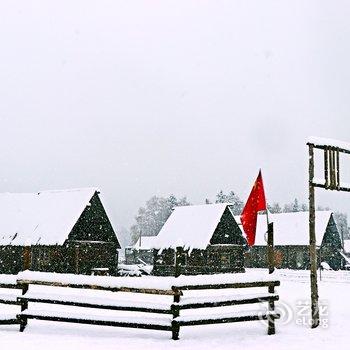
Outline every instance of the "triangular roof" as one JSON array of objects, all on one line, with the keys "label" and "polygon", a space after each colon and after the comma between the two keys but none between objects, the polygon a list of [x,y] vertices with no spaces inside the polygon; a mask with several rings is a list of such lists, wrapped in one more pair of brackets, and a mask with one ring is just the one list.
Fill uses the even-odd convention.
[{"label": "triangular roof", "polygon": [[83,189],[78,189],[51,191],[45,191],[37,193],[4,193],[0,194],[0,211],[1,215],[0,224],[0,245],[33,245],[37,244],[48,245],[63,244],[74,226],[84,210],[88,205],[93,196],[98,190],[94,188],[85,188]]},{"label": "triangular roof", "polygon": [[228,204],[223,204],[218,204],[193,205],[176,207],[156,237],[152,244],[153,248],[160,249],[182,247],[185,249],[206,249],[209,244],[212,237]]},{"label": "triangular roof", "polygon": [[[309,212],[293,212],[289,213],[275,213],[271,215],[269,219],[274,225],[274,245],[309,245]],[[328,223],[332,214],[332,211],[316,211],[315,217],[316,245],[320,246],[327,228]],[[262,214],[258,215],[255,245],[267,245],[267,228],[266,215]],[[241,224],[240,227],[242,229]]]}]

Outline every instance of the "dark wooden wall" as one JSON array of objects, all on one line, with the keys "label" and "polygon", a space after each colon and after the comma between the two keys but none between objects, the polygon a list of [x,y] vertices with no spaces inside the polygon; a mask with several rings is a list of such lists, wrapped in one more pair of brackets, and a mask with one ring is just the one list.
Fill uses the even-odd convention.
[{"label": "dark wooden wall", "polygon": [[15,274],[22,270],[23,269],[24,255],[24,247],[20,246],[12,246],[8,245],[10,246],[0,246],[0,273],[3,274]]},{"label": "dark wooden wall", "polygon": [[[75,242],[70,244],[51,246],[36,245],[30,247],[30,269],[34,271],[65,273],[91,274],[91,269],[96,268],[108,268],[112,275],[116,275],[118,260],[118,251],[115,243],[95,243]],[[5,246],[0,248],[0,273],[9,274],[16,274],[24,269],[24,247],[18,246]]]},{"label": "dark wooden wall", "polygon": [[[331,214],[321,245],[317,249],[318,266],[323,261],[328,263],[332,269],[337,270],[342,268],[343,264],[343,259],[339,253],[342,248],[341,237],[333,217]],[[283,245],[281,246],[275,246],[275,266],[278,268],[301,269],[309,269],[309,245]],[[267,246],[253,246],[245,255],[245,267],[250,268],[268,268],[267,257]]]},{"label": "dark wooden wall", "polygon": [[[290,269],[309,269],[309,246],[274,246],[275,265],[277,268]],[[267,253],[267,246],[253,246],[245,255],[245,267],[250,268],[268,268]]]},{"label": "dark wooden wall", "polygon": [[217,245],[213,246],[209,246],[206,250],[193,249],[191,253],[180,249],[178,251],[178,267],[175,267],[175,250],[171,249],[165,249],[160,255],[156,249],[154,252],[154,263],[153,274],[160,276],[175,276],[177,268],[179,274],[190,275],[204,274],[225,273],[244,272],[244,251],[243,246],[237,245]]}]

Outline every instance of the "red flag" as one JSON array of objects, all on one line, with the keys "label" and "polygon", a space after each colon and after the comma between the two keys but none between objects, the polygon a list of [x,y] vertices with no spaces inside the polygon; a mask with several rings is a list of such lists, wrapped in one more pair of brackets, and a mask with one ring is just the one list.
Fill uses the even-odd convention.
[{"label": "red flag", "polygon": [[257,222],[257,216],[258,212],[267,209],[264,188],[261,170],[260,170],[257,178],[243,210],[241,216],[241,221],[244,231],[246,235],[248,245],[250,246],[254,245],[255,241],[256,230]]}]

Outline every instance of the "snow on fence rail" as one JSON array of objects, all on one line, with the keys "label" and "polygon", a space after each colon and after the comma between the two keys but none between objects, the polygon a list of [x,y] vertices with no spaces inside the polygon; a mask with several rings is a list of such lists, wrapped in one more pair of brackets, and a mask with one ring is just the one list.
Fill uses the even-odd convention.
[{"label": "snow on fence rail", "polygon": [[[0,274],[0,290],[4,289],[8,291],[0,293],[0,304],[13,305],[20,305],[20,304],[17,298],[22,290],[22,286],[17,283],[17,275],[10,275]],[[0,313],[0,324],[17,324],[18,322],[16,313],[12,312],[13,313]],[[20,289],[21,291],[15,291]]]},{"label": "snow on fence rail", "polygon": [[[100,325],[149,329],[172,331],[172,339],[179,339],[180,327],[207,324],[250,321],[259,320],[267,320],[268,326],[268,334],[275,334],[275,319],[279,319],[279,315],[274,309],[274,302],[279,299],[274,289],[281,283],[265,274],[228,274],[205,276],[181,276],[177,278],[167,277],[146,277],[141,279],[103,276],[86,276],[25,271],[16,275],[16,284],[12,281],[11,285],[22,290],[22,295],[17,297],[16,302],[21,306],[21,310],[16,317],[20,327],[20,331],[24,331],[29,319],[34,319]],[[266,311],[259,310],[255,311],[224,312],[187,315],[180,315],[181,310],[212,308],[217,309],[224,306],[265,303],[267,303]],[[216,295],[217,291],[225,289],[231,293],[231,289],[242,288],[257,288],[267,286],[268,292],[245,295],[235,294]],[[135,316],[105,315],[84,315],[83,309],[88,310],[100,309],[114,311],[135,311]],[[120,293],[114,292],[141,293],[152,296],[152,302],[119,299]],[[192,290],[213,291],[213,295],[201,297],[197,295],[191,298],[185,297],[183,292]],[[33,309],[28,307],[30,302],[45,305],[55,305],[55,308]],[[107,297],[97,297],[98,291],[113,292]],[[72,288],[86,290],[78,295],[71,295]],[[52,287],[65,288],[65,292],[57,293],[57,289]],[[172,297],[172,301],[164,302],[164,296]],[[68,306],[75,306],[73,313]],[[138,314],[147,312],[149,317]],[[88,295],[89,290],[93,293]]]},{"label": "snow on fence rail", "polygon": [[[310,270],[300,270],[280,269],[276,269],[272,276],[281,281],[288,281],[306,283],[310,282]],[[319,281],[322,282],[346,283],[350,283],[350,271],[346,270],[331,271],[321,270],[323,271],[318,270],[318,274],[317,276]],[[262,274],[268,270],[266,269],[254,269],[257,273],[259,270]],[[252,269],[246,269],[249,271]]]}]

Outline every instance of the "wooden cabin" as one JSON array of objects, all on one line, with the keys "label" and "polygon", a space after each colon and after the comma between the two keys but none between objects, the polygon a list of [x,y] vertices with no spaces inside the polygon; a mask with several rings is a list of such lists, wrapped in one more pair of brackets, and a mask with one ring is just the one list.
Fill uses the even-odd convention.
[{"label": "wooden cabin", "polygon": [[8,193],[0,194],[0,207],[1,211],[0,230],[0,273],[7,274],[15,274],[24,269],[29,269],[39,271],[68,273],[89,274],[95,270],[104,270],[115,276],[117,270],[119,242],[99,196],[99,192],[95,189],[80,189],[56,191],[47,191],[36,193]]},{"label": "wooden cabin", "polygon": [[[309,269],[309,212],[294,212],[286,213],[272,214],[270,219],[274,224],[274,248],[275,266],[278,268],[291,269]],[[328,211],[316,211],[315,227],[316,229],[316,241],[318,260],[318,265],[322,262],[326,262],[332,269],[336,270],[341,269],[344,264],[344,259],[342,255],[342,241],[340,233],[334,219],[332,212]],[[267,268],[267,227],[265,215],[258,215],[256,238],[256,242],[245,255],[245,267],[250,268]]]},{"label": "wooden cabin", "polygon": [[165,276],[172,275],[176,276],[181,274],[188,275],[221,273],[244,272],[244,249],[246,241],[241,232],[230,209],[228,204],[209,204],[205,205],[176,207],[153,242],[154,252],[154,262],[153,275]]}]

